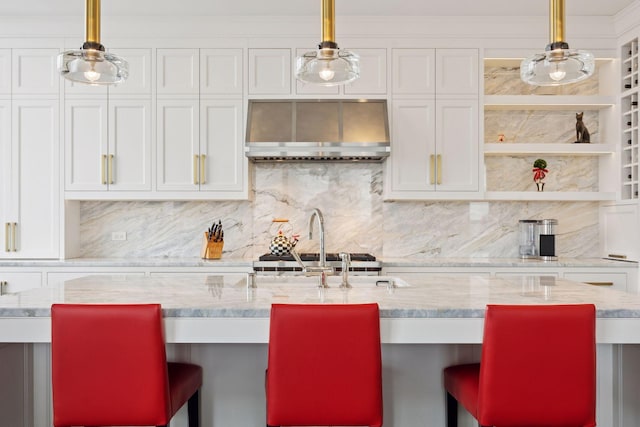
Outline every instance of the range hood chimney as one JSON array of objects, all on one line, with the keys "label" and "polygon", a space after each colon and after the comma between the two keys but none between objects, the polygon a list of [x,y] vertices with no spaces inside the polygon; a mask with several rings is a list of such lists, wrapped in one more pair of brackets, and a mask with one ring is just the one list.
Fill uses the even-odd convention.
[{"label": "range hood chimney", "polygon": [[390,146],[387,105],[386,100],[326,100],[302,99],[298,100],[249,100],[245,152],[248,158],[254,161],[359,161],[380,162],[390,155]]}]

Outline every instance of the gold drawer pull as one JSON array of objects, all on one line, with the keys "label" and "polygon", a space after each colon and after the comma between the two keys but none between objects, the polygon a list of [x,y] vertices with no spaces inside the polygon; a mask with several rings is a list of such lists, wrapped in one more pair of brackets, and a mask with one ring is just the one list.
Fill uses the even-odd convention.
[{"label": "gold drawer pull", "polygon": [[615,284],[612,282],[584,282],[590,285],[597,286],[612,286]]},{"label": "gold drawer pull", "polygon": [[106,175],[105,170],[105,166],[107,162],[107,155],[102,154],[101,169],[101,181],[103,185],[106,185],[107,183]]},{"label": "gold drawer pull", "polygon": [[17,252],[17,223],[15,222],[13,223],[12,224],[12,250],[13,252]]},{"label": "gold drawer pull", "polygon": [[205,184],[206,182],[206,161],[205,163],[206,158],[206,154],[202,154],[201,156],[200,154],[200,184]]},{"label": "gold drawer pull", "polygon": [[10,252],[10,223],[8,222],[6,223],[5,224],[5,252]]},{"label": "gold drawer pull", "polygon": [[111,154],[109,156],[108,166],[109,164],[108,172],[109,180],[109,184],[114,184],[113,173],[113,168],[114,156],[115,155]]},{"label": "gold drawer pull", "polygon": [[193,180],[195,185],[199,184],[198,179],[198,160],[199,156],[198,155],[194,155],[193,168]]},{"label": "gold drawer pull", "polygon": [[436,157],[437,159],[436,172],[437,170],[437,178],[436,182],[437,184],[441,184],[442,182],[442,159],[441,155],[437,155]]},{"label": "gold drawer pull", "polygon": [[435,157],[434,155],[430,155],[430,184],[435,184]]}]

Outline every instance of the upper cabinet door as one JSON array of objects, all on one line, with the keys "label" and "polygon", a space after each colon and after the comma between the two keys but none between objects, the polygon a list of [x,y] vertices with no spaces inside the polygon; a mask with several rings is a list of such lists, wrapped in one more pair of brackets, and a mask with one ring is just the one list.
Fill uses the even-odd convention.
[{"label": "upper cabinet door", "polygon": [[13,95],[48,94],[55,95],[59,95],[59,88],[60,76],[57,70],[57,57],[59,50],[54,48],[38,49],[25,49],[12,49],[12,91]]},{"label": "upper cabinet door", "polygon": [[415,95],[421,97],[428,95],[434,95],[436,91],[435,84],[435,49],[392,49],[392,58],[393,96],[400,95]]},{"label": "upper cabinet door", "polygon": [[6,95],[11,93],[11,49],[0,49],[0,95]]},{"label": "upper cabinet door", "polygon": [[199,49],[157,49],[157,95],[192,95],[197,96],[199,93]]},{"label": "upper cabinet door", "polygon": [[249,73],[248,90],[250,95],[289,95],[291,92],[291,49],[256,49],[249,49]]},{"label": "upper cabinet door", "polygon": [[438,95],[478,95],[479,91],[479,78],[478,49],[436,49],[436,91]]},{"label": "upper cabinet door", "polygon": [[236,95],[241,96],[243,92],[243,50],[239,48],[233,49],[200,49],[200,91],[201,95],[209,94],[216,95]]},{"label": "upper cabinet door", "polygon": [[355,49],[347,49],[360,56],[360,77],[353,82],[344,86],[344,93],[347,95],[383,95],[387,93],[387,59],[386,57],[387,53],[386,49]]},{"label": "upper cabinet door", "polygon": [[110,48],[109,51],[123,58],[128,62],[129,68],[129,76],[123,83],[113,86],[109,86],[109,95],[146,95],[150,96],[152,91],[151,82],[151,49],[115,48]]}]

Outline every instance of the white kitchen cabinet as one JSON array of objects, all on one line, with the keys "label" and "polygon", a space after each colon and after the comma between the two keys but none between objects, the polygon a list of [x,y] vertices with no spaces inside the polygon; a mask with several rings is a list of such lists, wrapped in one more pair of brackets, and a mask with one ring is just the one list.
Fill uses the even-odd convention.
[{"label": "white kitchen cabinet", "polygon": [[600,207],[599,219],[602,248],[601,254],[603,257],[631,261],[640,261],[640,247],[638,247],[638,243],[640,236],[640,218],[638,210],[638,205],[635,203],[626,203]]},{"label": "white kitchen cabinet", "polygon": [[140,96],[151,96],[152,90],[152,53],[150,48],[119,48],[115,46],[110,46],[108,51],[124,58],[129,63],[129,75],[125,82],[114,86],[108,86],[108,91],[110,98],[129,95]]},{"label": "white kitchen cabinet", "polygon": [[387,50],[380,48],[373,49],[369,48],[353,48],[348,50],[360,56],[360,77],[353,82],[345,85],[344,90],[345,95],[386,95],[387,91]]},{"label": "white kitchen cabinet", "polygon": [[607,289],[612,289],[627,292],[627,275],[624,273],[614,273],[610,272],[606,273],[594,273],[590,272],[586,273],[580,273],[568,272],[563,274],[563,278],[588,284],[594,286],[600,286]]},{"label": "white kitchen cabinet", "polygon": [[289,95],[291,92],[291,49],[279,48],[281,49],[271,49],[253,48],[249,50],[249,68],[248,91],[249,95]]},{"label": "white kitchen cabinet", "polygon": [[[385,198],[410,200],[472,198],[480,197],[479,172],[479,154],[478,63],[478,49],[392,49],[393,64],[392,137],[391,155],[386,163]],[[445,78],[438,75],[444,73],[452,76]],[[457,87],[454,83],[454,78],[459,80]]]},{"label": "white kitchen cabinet", "polygon": [[58,96],[59,92],[60,77],[57,71],[57,56],[60,50],[53,48],[45,48],[39,49],[26,48],[22,49],[12,49],[12,95],[41,95],[46,94]]},{"label": "white kitchen cabinet", "polygon": [[436,69],[435,74],[436,80],[436,93],[439,95],[477,95],[479,92],[479,58],[477,49],[436,49]]},{"label": "white kitchen cabinet", "polygon": [[0,95],[10,95],[11,93],[11,49],[0,49]]},{"label": "white kitchen cabinet", "polygon": [[157,57],[156,61],[157,79],[156,87],[158,96],[167,95],[191,95],[197,97],[199,94],[199,49],[157,49],[156,53]]},{"label": "white kitchen cabinet", "polygon": [[5,170],[2,210],[0,214],[3,220],[4,238],[4,249],[0,258],[57,258],[59,254],[60,224],[59,147],[59,99],[42,100],[14,99],[11,103],[11,115],[7,114],[6,102],[2,119],[5,125],[10,124],[11,137],[6,141],[6,130],[1,131],[4,145],[2,152],[11,154],[4,158]]},{"label": "white kitchen cabinet", "polygon": [[38,272],[12,272],[0,271],[0,283],[2,286],[2,294],[10,294],[36,288],[42,287],[42,273]]},{"label": "white kitchen cabinet", "polygon": [[239,48],[224,48],[222,49],[200,49],[200,93],[201,97],[211,95],[224,95],[243,96],[243,50]]},{"label": "white kitchen cabinet", "polygon": [[147,99],[109,99],[96,97],[92,100],[82,99],[68,99],[65,108],[65,156],[66,168],[65,191],[151,191],[151,101]]},{"label": "white kitchen cabinet", "polygon": [[203,100],[200,104],[200,135],[199,150],[201,160],[199,164],[200,168],[205,168],[198,171],[200,176],[199,185],[201,191],[242,192],[246,185],[245,180],[246,159],[244,155],[243,132],[243,104],[241,100]]},{"label": "white kitchen cabinet", "polygon": [[478,191],[478,113],[477,100],[398,100],[393,102],[393,139],[392,154],[386,169],[390,176],[389,191],[394,197],[419,199],[425,196],[425,192],[471,192]]},{"label": "white kitchen cabinet", "polygon": [[435,62],[436,58],[434,49],[423,48],[419,49],[401,49],[392,49],[392,67],[393,85],[392,89],[394,97],[402,96],[423,97],[436,94],[435,81]]}]

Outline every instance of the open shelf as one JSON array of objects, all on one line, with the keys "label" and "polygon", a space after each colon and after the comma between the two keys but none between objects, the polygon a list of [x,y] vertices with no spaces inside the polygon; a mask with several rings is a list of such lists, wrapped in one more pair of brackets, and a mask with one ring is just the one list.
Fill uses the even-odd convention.
[{"label": "open shelf", "polygon": [[485,95],[484,100],[485,109],[492,110],[559,110],[576,109],[580,111],[587,110],[598,110],[610,108],[615,104],[615,98],[608,96],[590,96],[568,95]]},{"label": "open shelf", "polygon": [[613,144],[592,143],[588,144],[564,143],[484,143],[484,155],[517,155],[540,154],[571,155],[588,155],[592,156],[597,155],[607,155],[614,154],[617,147]]},{"label": "open shelf", "polygon": [[612,192],[577,192],[545,191],[541,192],[533,191],[487,191],[485,194],[485,200],[514,201],[606,201],[615,200],[616,194]]}]

